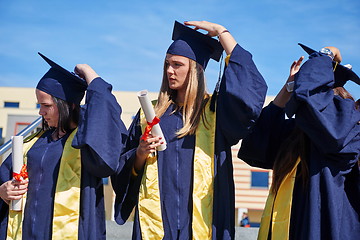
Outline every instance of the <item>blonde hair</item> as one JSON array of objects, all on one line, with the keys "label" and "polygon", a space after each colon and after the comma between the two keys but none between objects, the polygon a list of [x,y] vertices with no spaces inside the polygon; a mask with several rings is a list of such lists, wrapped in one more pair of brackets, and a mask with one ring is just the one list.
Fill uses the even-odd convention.
[{"label": "blonde hair", "polygon": [[[187,76],[188,82],[186,89],[185,98],[183,106],[179,106],[173,111],[181,110],[183,117],[183,127],[176,133],[179,138],[183,137],[187,135],[191,135],[195,134],[195,133],[200,121],[200,117],[206,124],[206,120],[204,114],[204,108],[210,97],[206,90],[206,83],[204,73],[202,66],[197,63],[193,60],[189,59],[189,71]],[[170,89],[168,80],[166,72],[167,67],[164,61],[164,67],[162,83],[155,108],[156,115],[160,118],[165,112],[172,103],[176,104],[175,99],[176,101],[177,91]]]}]

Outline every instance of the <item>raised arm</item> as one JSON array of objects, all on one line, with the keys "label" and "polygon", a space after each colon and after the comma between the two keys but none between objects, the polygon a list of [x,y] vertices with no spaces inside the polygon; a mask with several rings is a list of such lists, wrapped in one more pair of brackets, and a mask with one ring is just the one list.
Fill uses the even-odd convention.
[{"label": "raised arm", "polygon": [[213,37],[217,36],[225,51],[227,55],[230,55],[235,47],[237,43],[228,30],[223,26],[218,24],[205,21],[188,21],[183,23],[186,25],[191,26],[195,26],[194,30],[202,29],[208,31],[208,35],[212,37]]},{"label": "raised arm", "polygon": [[333,85],[334,87],[334,77],[332,59],[325,55],[314,53],[310,58],[301,68],[295,79],[294,93],[286,107],[286,111],[289,117],[295,114],[296,123],[311,139],[317,147],[325,153],[334,154],[343,152],[345,147],[352,147],[349,145],[359,134],[360,127],[358,123],[360,120],[360,112],[355,109],[355,102],[350,99],[345,99],[334,94]]},{"label": "raised arm", "polygon": [[217,127],[225,137],[230,145],[234,145],[248,134],[252,126],[254,126],[256,120],[259,116],[265,100],[267,88],[267,86],[263,78],[252,59],[252,55],[237,44],[233,50],[230,56],[221,81],[220,88],[217,99],[217,105],[216,109],[217,115]]},{"label": "raised arm", "polygon": [[202,29],[208,31],[208,35],[212,37],[217,36],[226,53],[230,57],[221,82],[216,111],[217,111],[217,128],[220,129],[230,145],[234,145],[249,132],[250,128],[253,126],[261,111],[265,99],[267,88],[265,81],[257,69],[252,59],[252,55],[238,45],[236,41],[228,30],[223,26],[218,24],[205,21],[188,21],[185,25],[193,26],[197,29]]},{"label": "raised arm", "polygon": [[300,66],[304,58],[302,55],[298,60],[293,62],[290,68],[290,73],[288,78],[285,84],[275,98],[273,102],[273,104],[281,108],[285,108],[286,104],[289,100],[291,96],[293,90],[295,75],[299,70],[300,68]]},{"label": "raised arm", "polygon": [[251,132],[248,136],[243,139],[241,147],[238,154],[238,157],[252,166],[262,168],[271,169],[282,142],[290,135],[294,128],[295,124],[293,119],[285,120],[285,111],[284,107],[291,97],[292,92],[287,83],[293,83],[295,74],[299,71],[300,66],[304,57],[300,57],[298,60],[293,62],[290,68],[290,74],[285,84],[276,96],[273,102],[272,102],[262,110],[261,114]]},{"label": "raised arm", "polygon": [[88,85],[96,78],[100,77],[89,65],[85,64],[77,64],[75,67],[74,72],[86,81]]},{"label": "raised arm", "polygon": [[281,145],[293,131],[295,125],[293,119],[285,119],[285,113],[284,109],[277,106],[272,102],[262,110],[261,114],[251,132],[242,140],[241,147],[237,156],[251,166],[268,169],[272,169],[277,154]]},{"label": "raised arm", "polygon": [[127,130],[121,119],[121,108],[112,94],[112,86],[99,77],[87,64],[76,65],[75,71],[89,83],[87,91],[85,104],[81,109],[78,130],[73,142],[73,147],[80,148],[83,158],[83,166],[92,174],[99,177],[106,177],[116,172],[119,162],[120,155],[127,135]]}]

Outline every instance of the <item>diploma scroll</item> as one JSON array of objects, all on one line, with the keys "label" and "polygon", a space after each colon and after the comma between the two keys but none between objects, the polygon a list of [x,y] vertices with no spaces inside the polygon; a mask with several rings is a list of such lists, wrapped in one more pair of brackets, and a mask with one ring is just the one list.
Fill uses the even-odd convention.
[{"label": "diploma scroll", "polygon": [[[12,159],[13,173],[18,174],[20,174],[24,164],[23,159],[23,136],[12,136]],[[21,211],[22,207],[22,199],[18,199],[20,200],[12,200],[10,204],[10,209],[16,211]]]},{"label": "diploma scroll", "polygon": [[[148,92],[147,90],[143,90],[138,92],[138,97],[140,104],[145,116],[146,120],[148,123],[152,123],[156,118],[155,112],[153,108],[153,106],[148,96]],[[154,125],[153,124],[151,131],[154,136],[157,136],[162,137],[163,144],[162,144],[158,147],[157,148],[158,151],[164,151],[166,148],[166,142],[159,124],[158,123]]]}]

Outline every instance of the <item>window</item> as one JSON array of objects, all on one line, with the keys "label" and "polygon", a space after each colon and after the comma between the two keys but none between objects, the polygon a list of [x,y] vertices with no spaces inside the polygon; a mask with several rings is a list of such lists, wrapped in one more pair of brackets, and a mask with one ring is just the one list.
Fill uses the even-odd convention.
[{"label": "window", "polygon": [[251,171],[251,187],[268,188],[269,181],[268,180],[269,176],[269,172],[261,171]]},{"label": "window", "polygon": [[19,102],[4,102],[4,107],[7,108],[19,108]]}]

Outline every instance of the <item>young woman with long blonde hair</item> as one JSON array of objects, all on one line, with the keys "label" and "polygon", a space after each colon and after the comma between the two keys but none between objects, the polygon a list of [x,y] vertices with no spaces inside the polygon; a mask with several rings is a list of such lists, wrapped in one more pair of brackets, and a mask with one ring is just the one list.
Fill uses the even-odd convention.
[{"label": "young woman with long blonde hair", "polygon": [[[122,168],[118,175],[111,178],[116,193],[115,212],[115,219],[120,225],[126,221],[135,206],[136,206],[133,235],[133,239],[233,239],[235,234],[234,189],[231,146],[235,144],[249,132],[260,112],[264,101],[267,87],[263,79],[252,60],[252,56],[238,45],[227,29],[220,25],[204,21],[191,21],[184,24],[208,31],[208,36],[176,22],[173,35],[174,42],[170,45],[165,58],[163,80],[155,108],[167,145],[166,151],[155,151],[163,140],[158,136],[149,135],[146,139],[142,138],[143,119],[140,113],[136,116],[129,130],[129,136],[126,148],[121,160]],[[228,58],[218,94],[210,95],[206,90],[204,71],[210,57],[218,61],[224,48]],[[220,41],[215,40],[211,36],[218,36]]]}]

